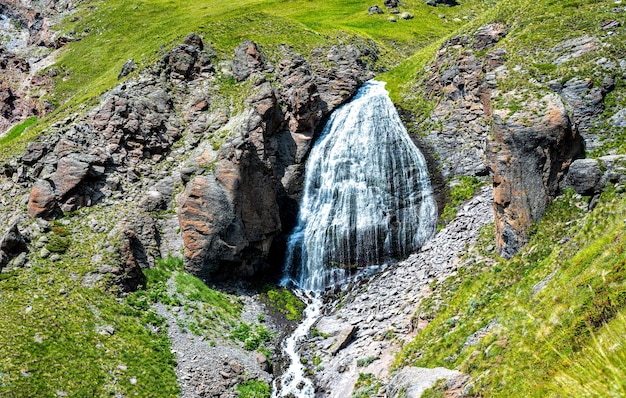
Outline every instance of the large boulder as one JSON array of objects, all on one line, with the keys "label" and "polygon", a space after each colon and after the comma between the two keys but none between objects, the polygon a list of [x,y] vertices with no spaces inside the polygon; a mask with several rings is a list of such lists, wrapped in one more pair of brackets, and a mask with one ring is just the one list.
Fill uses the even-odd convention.
[{"label": "large boulder", "polygon": [[527,231],[531,224],[540,220],[551,200],[558,194],[559,184],[572,161],[582,150],[582,139],[572,127],[564,105],[556,94],[548,94],[539,100],[529,100],[524,110],[513,112],[506,109],[494,111],[493,120],[493,138],[488,144],[488,161],[493,174],[494,202],[496,233],[496,245],[499,252],[505,259],[513,256],[528,240]]},{"label": "large boulder", "polygon": [[257,47],[256,43],[246,40],[235,49],[235,55],[232,64],[232,71],[233,75],[237,81],[245,81],[253,72],[262,70],[265,66],[265,60]]},{"label": "large boulder", "polygon": [[28,251],[27,240],[19,231],[17,222],[13,222],[0,240],[0,270],[7,265],[10,261],[21,253]]},{"label": "large boulder", "polygon": [[603,175],[598,159],[578,159],[573,162],[569,168],[566,180],[567,184],[571,186],[578,194],[585,195],[590,195],[595,193],[601,187],[599,186]]},{"label": "large boulder", "polygon": [[426,0],[425,4],[436,7],[437,6],[455,6],[459,3],[455,0]]}]

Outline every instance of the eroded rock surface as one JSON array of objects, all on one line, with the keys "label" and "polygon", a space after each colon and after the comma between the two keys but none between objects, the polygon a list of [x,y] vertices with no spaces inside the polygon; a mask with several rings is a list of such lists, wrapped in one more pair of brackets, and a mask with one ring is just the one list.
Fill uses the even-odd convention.
[{"label": "eroded rock surface", "polygon": [[498,110],[494,112],[493,125],[493,140],[489,142],[489,162],[493,174],[494,196],[494,205],[496,221],[496,245],[501,255],[508,258],[517,252],[528,240],[526,232],[532,223],[540,220],[550,201],[559,193],[559,184],[570,164],[582,151],[582,139],[572,127],[566,109],[560,98],[554,94],[548,94],[538,101],[528,102],[524,110],[513,113],[507,110]]}]

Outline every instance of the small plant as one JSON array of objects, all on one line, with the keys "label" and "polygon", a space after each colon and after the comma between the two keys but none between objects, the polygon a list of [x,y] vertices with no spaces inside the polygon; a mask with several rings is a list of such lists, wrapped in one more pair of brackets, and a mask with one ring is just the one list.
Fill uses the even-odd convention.
[{"label": "small plant", "polygon": [[369,365],[379,358],[376,356],[370,355],[372,356],[369,356],[357,359],[357,362],[356,360],[357,367],[365,367]]},{"label": "small plant", "polygon": [[266,398],[270,397],[270,388],[268,384],[261,380],[248,380],[236,386],[236,389],[239,393],[239,398]]},{"label": "small plant", "polygon": [[377,396],[382,386],[382,382],[371,373],[359,373],[358,379],[354,386],[354,392],[351,398],[368,398],[373,396]]},{"label": "small plant", "polygon": [[262,325],[255,325],[253,328],[249,323],[242,322],[239,326],[232,331],[230,336],[232,339],[240,341],[244,343],[244,348],[249,351],[255,350],[262,346],[265,343],[271,340],[274,335]]},{"label": "small plant", "polygon": [[267,301],[271,308],[278,312],[283,314],[289,321],[298,321],[302,319],[304,310],[306,306],[297,296],[287,289],[270,286],[264,286],[263,291],[267,297]]},{"label": "small plant", "polygon": [[324,338],[325,339],[330,337],[330,335],[322,332],[317,328],[315,327],[313,327],[310,332],[311,336],[311,338],[320,337]]},{"label": "small plant", "polygon": [[46,245],[45,248],[51,252],[59,254],[64,254],[69,248],[71,244],[71,240],[67,237],[61,236],[56,234],[50,235],[49,241]]}]

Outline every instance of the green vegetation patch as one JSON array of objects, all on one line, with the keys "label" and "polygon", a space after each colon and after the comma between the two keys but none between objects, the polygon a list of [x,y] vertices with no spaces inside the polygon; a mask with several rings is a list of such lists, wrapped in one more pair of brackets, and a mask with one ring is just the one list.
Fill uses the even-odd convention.
[{"label": "green vegetation patch", "polygon": [[[0,280],[0,345],[2,352],[0,359],[0,396],[16,397],[85,396],[142,396],[177,397],[179,388],[174,370],[175,362],[167,335],[148,325],[162,323],[162,319],[152,312],[141,311],[110,293],[101,282],[87,283],[89,278],[95,276],[95,267],[91,260],[93,253],[102,253],[102,262],[116,262],[115,255],[102,250],[109,240],[106,233],[94,233],[87,224],[87,216],[66,218],[68,225],[53,223],[51,235],[64,239],[70,236],[89,236],[89,239],[76,239],[60,253],[60,260],[54,262],[31,253],[29,267],[17,269],[3,274]],[[96,209],[90,209],[91,215],[96,213]]]},{"label": "green vegetation patch", "polygon": [[21,123],[13,127],[4,135],[0,137],[0,146],[4,145],[18,137],[22,135],[23,132],[31,126],[37,123],[38,119],[37,117],[29,117]]},{"label": "green vegetation patch", "polygon": [[434,286],[435,293],[421,303],[417,316],[431,322],[413,341],[405,346],[397,358],[396,365],[458,368],[474,377],[473,394],[493,397],[526,396],[530,397],[561,396],[561,389],[555,376],[558,372],[567,372],[575,378],[596,379],[591,371],[585,376],[574,363],[586,363],[589,350],[581,349],[592,344],[592,333],[602,333],[604,326],[624,310],[626,303],[626,242],[623,225],[626,214],[626,198],[609,189],[602,196],[600,204],[591,213],[583,213],[587,203],[570,193],[552,203],[542,221],[535,226],[529,243],[521,252],[509,261],[499,258],[489,251],[492,244],[492,232],[483,231],[478,248],[464,258],[470,265],[460,269],[458,275]]},{"label": "green vegetation patch", "polygon": [[269,398],[271,394],[270,388],[268,384],[261,380],[248,380],[236,386],[236,389],[239,393],[239,398]]},{"label": "green vegetation patch", "polygon": [[290,321],[298,321],[302,319],[304,309],[306,308],[306,304],[301,300],[292,292],[286,288],[267,285],[262,289],[264,297],[263,300],[269,305],[272,310],[282,314]]},{"label": "green vegetation patch", "polygon": [[263,344],[271,341],[273,335],[265,326],[260,324],[256,325],[253,325],[243,322],[233,330],[230,336],[233,339],[244,343],[244,348],[249,351],[256,350],[263,347]]},{"label": "green vegetation patch", "polygon": [[379,392],[381,391],[383,386],[381,380],[377,378],[377,377],[370,373],[359,373],[358,379],[354,386],[354,392],[350,398],[366,398],[378,396]]},{"label": "green vegetation patch", "polygon": [[626,345],[623,340],[626,329],[626,311],[622,310],[617,317],[605,325],[598,331],[591,334],[591,341],[578,353],[569,358],[563,357],[565,365],[554,377],[556,385],[561,389],[563,396],[574,397],[626,397]]}]

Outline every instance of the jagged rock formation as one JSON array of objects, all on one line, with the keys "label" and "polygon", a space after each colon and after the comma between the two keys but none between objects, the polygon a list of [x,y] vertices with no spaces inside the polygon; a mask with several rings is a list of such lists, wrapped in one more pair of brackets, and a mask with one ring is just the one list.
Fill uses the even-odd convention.
[{"label": "jagged rock formation", "polygon": [[[450,178],[461,175],[486,175],[488,171],[485,161],[485,150],[490,131],[490,120],[492,112],[491,100],[497,86],[496,75],[501,69],[506,57],[506,52],[500,49],[493,50],[486,55],[483,61],[475,56],[472,43],[480,43],[479,48],[487,48],[486,37],[492,37],[481,33],[472,40],[468,37],[454,37],[442,48],[426,82],[427,93],[432,98],[443,98],[433,111],[433,119],[443,124],[441,129],[431,130],[425,140],[428,146],[433,147],[441,160],[440,167],[444,178]],[[489,46],[493,45],[504,33],[494,36]]]},{"label": "jagged rock formation", "polygon": [[[503,93],[499,90],[499,82],[507,78],[506,51],[496,44],[507,34],[506,27],[497,22],[480,27],[473,35],[463,35],[452,38],[439,50],[437,59],[425,81],[425,91],[430,98],[439,99],[431,115],[431,125],[442,126],[429,130],[424,141],[426,151],[436,160],[431,168],[439,170],[444,179],[451,180],[462,175],[492,175],[494,184],[494,210],[496,217],[496,246],[503,256],[511,257],[527,242],[526,231],[532,223],[540,220],[549,202],[559,193],[569,166],[573,160],[583,156],[583,140],[587,151],[600,147],[603,138],[593,133],[604,110],[604,97],[615,88],[615,77],[603,71],[602,85],[595,86],[591,78],[573,78],[562,84],[555,81],[548,82],[531,96],[515,91]],[[554,63],[561,63],[598,49],[598,39],[590,36],[579,45],[573,41],[562,42],[553,49]],[[579,192],[594,193],[600,176],[580,175],[592,171],[580,169],[578,164],[571,177],[573,185]],[[521,109],[510,110],[508,104],[517,104]],[[494,106],[496,96],[500,101]]]},{"label": "jagged rock formation", "polygon": [[59,36],[51,29],[52,21],[61,15],[74,9],[75,5],[70,1],[50,1],[38,2],[14,0],[1,0],[0,5],[0,24],[10,26],[2,31],[7,33],[5,45],[0,47],[0,134],[7,130],[10,126],[30,116],[42,116],[54,109],[48,101],[40,101],[39,97],[51,86],[50,76],[46,74],[34,74],[46,63],[41,61],[53,50],[61,47],[76,38],[64,36]]},{"label": "jagged rock formation", "polygon": [[582,139],[571,127],[567,112],[559,97],[553,94],[548,94],[539,101],[527,102],[524,110],[512,114],[507,110],[498,110],[494,112],[493,123],[493,139],[489,141],[488,159],[493,175],[494,199],[494,208],[496,216],[496,246],[504,257],[512,257],[527,241],[526,232],[532,223],[540,220],[549,202],[558,194],[559,184],[572,160],[582,152]]},{"label": "jagged rock formation", "polygon": [[[4,168],[15,182],[26,187],[32,185],[28,200],[29,216],[51,219],[69,211],[101,203],[114,203],[131,194],[138,206],[147,211],[144,224],[154,223],[150,212],[166,211],[174,198],[174,186],[178,180],[186,186],[176,201],[187,269],[195,274],[210,277],[252,276],[267,266],[267,259],[276,237],[293,225],[300,193],[304,160],[324,118],[353,95],[361,84],[371,76],[361,58],[363,52],[351,46],[316,50],[309,61],[285,48],[280,64],[276,68],[262,56],[257,45],[246,41],[236,49],[232,67],[232,76],[248,85],[250,94],[243,104],[243,110],[234,114],[213,98],[219,84],[215,69],[215,52],[203,43],[199,36],[193,34],[166,54],[160,62],[134,79],[122,83],[103,97],[100,105],[80,116],[76,115],[54,125],[38,141],[30,143],[21,158]],[[142,282],[132,269],[151,266],[160,249],[135,232],[145,227],[120,227],[122,274],[132,277],[123,283],[123,291]],[[160,242],[158,229],[149,241]],[[183,157],[179,165],[174,164],[173,157]],[[274,88],[266,76],[271,76],[278,88]],[[183,146],[172,150],[179,141]],[[151,250],[137,249],[150,246]],[[163,164],[159,172],[154,169]]]},{"label": "jagged rock formation", "polygon": [[[302,56],[288,52],[278,67],[278,74],[281,90],[277,92],[259,75],[268,68],[254,43],[245,42],[237,49],[232,71],[240,79],[257,79],[253,93],[245,102],[247,108],[239,118],[230,122],[224,128],[235,133],[222,146],[214,158],[215,177],[198,176],[190,181],[179,202],[181,227],[183,232],[187,269],[197,274],[212,275],[223,273],[251,276],[259,272],[268,257],[275,237],[294,223],[297,199],[300,195],[303,164],[315,134],[323,118],[352,95],[367,75],[363,64],[356,61],[360,53],[351,47],[344,53],[332,48],[327,57],[335,66],[317,71]],[[321,57],[322,53],[313,53],[314,57]],[[204,156],[210,156],[206,150]]]}]

